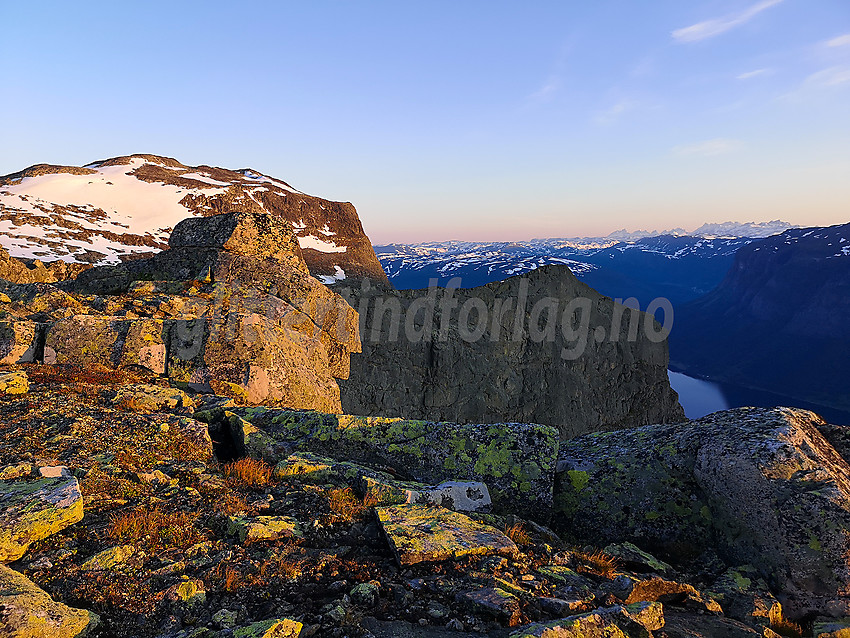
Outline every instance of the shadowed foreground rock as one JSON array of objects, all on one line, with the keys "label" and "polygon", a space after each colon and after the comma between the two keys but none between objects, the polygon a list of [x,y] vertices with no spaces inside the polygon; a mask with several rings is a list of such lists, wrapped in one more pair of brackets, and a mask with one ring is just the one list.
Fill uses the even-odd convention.
[{"label": "shadowed foreground rock", "polygon": [[344,460],[393,467],[398,476],[430,484],[453,480],[472,480],[486,483],[495,508],[546,520],[551,509],[553,478],[558,446],[557,432],[551,427],[533,424],[501,423],[477,425],[404,420],[395,418],[362,417],[270,409],[260,407],[213,411],[197,415],[231,438],[238,455],[248,455],[274,462],[285,459],[292,450],[307,451]]},{"label": "shadowed foreground rock", "polygon": [[839,617],[850,612],[850,467],[818,431],[824,422],[816,415],[805,410],[745,408],[717,413],[687,424],[650,426],[620,432],[592,434],[561,444],[555,493],[555,526],[578,537],[602,542],[629,540],[678,560],[699,555],[707,547],[713,547],[732,565],[754,564],[792,616],[820,613]]}]

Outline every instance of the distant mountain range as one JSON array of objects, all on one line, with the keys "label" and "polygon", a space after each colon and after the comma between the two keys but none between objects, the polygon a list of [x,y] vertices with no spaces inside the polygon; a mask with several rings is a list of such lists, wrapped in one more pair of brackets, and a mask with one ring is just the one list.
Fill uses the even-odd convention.
[{"label": "distant mountain range", "polygon": [[474,287],[530,271],[544,265],[567,264],[576,276],[605,295],[616,298],[636,297],[644,308],[655,297],[666,297],[675,305],[692,300],[710,291],[722,280],[731,265],[736,251],[768,233],[784,231],[793,226],[785,222],[776,221],[763,223],[739,223],[705,224],[691,234],[616,231],[606,237],[539,239],[522,242],[472,242],[454,241],[376,246],[375,251],[392,284],[399,289],[426,288],[434,278],[441,286],[458,277],[462,287]]}]

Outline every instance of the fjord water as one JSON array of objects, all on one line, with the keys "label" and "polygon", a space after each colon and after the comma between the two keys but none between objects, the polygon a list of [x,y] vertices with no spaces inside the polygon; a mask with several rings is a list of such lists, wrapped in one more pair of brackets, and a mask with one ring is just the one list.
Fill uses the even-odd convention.
[{"label": "fjord water", "polygon": [[695,419],[717,411],[746,406],[765,407],[781,406],[802,408],[814,411],[831,423],[839,425],[850,425],[850,413],[845,412],[783,396],[733,385],[696,378],[670,370],[668,372],[671,386],[679,395],[679,399],[688,419]]}]

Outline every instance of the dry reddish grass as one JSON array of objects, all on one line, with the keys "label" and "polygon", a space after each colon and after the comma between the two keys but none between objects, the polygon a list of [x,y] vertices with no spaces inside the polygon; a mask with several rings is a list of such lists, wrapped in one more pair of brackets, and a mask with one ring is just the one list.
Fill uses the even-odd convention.
[{"label": "dry reddish grass", "polygon": [[241,487],[258,487],[270,484],[272,473],[272,468],[267,464],[264,461],[250,458],[244,458],[223,466],[223,473],[229,483],[234,486]]},{"label": "dry reddish grass", "polygon": [[156,507],[150,510],[138,509],[111,517],[107,533],[110,538],[126,543],[140,544],[145,546],[151,551],[172,547],[185,548],[205,539],[195,525],[199,514],[184,512],[166,512]]},{"label": "dry reddish grass", "polygon": [[327,497],[331,511],[340,521],[350,521],[364,516],[370,506],[366,505],[355,496],[351,488],[333,489],[327,492]]},{"label": "dry reddish grass", "polygon": [[532,543],[531,538],[522,522],[518,522],[505,527],[505,535],[509,537],[512,541],[518,545],[528,545]]},{"label": "dry reddish grass", "polygon": [[81,383],[99,385],[119,385],[129,383],[138,383],[146,381],[146,377],[134,371],[125,369],[119,370],[98,366],[44,365],[35,364],[24,366],[30,381],[41,384],[56,384],[61,383],[72,384]]},{"label": "dry reddish grass", "polygon": [[576,555],[579,565],[576,571],[594,574],[599,576],[608,577],[612,577],[619,566],[616,558],[608,555],[599,550],[591,552],[578,552]]}]

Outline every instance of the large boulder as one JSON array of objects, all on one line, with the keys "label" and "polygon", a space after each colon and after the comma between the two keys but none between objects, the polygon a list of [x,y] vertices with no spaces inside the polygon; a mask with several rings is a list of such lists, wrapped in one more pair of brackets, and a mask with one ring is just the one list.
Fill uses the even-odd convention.
[{"label": "large boulder", "polygon": [[66,293],[42,283],[38,289],[19,286],[9,290],[8,307],[20,320],[0,324],[0,353],[8,364],[30,361],[108,369],[135,368],[166,377],[182,388],[225,395],[245,404],[264,404],[339,412],[341,407],[336,379],[348,377],[350,353],[360,351],[357,313],[338,295],[310,275],[290,223],[255,207],[230,213],[186,220],[175,227],[170,248],[149,258],[86,270],[76,281],[65,284]]},{"label": "large boulder", "polygon": [[558,447],[557,430],[548,426],[514,423],[464,424],[327,414],[311,411],[289,411],[258,407],[211,411],[197,416],[212,423],[212,430],[224,431],[232,440],[238,455],[247,454],[275,462],[286,458],[292,450],[308,451],[340,459],[393,468],[397,474],[411,480],[434,484],[449,480],[474,480],[486,483],[496,510],[517,512],[537,519],[547,519],[551,509],[553,478]]},{"label": "large boulder", "polygon": [[814,613],[844,615],[850,613],[850,467],[817,430],[824,422],[812,412],[786,408],[763,409],[743,408],[719,413],[686,424],[649,426],[617,432],[592,434],[561,444],[555,490],[555,526],[577,538],[606,542],[634,541],[675,561],[696,556],[707,547],[713,547],[733,565],[753,564],[793,617]]},{"label": "large boulder", "polygon": [[62,473],[56,477],[33,479],[22,478],[9,481],[0,481],[0,562],[8,562],[17,560],[22,556],[30,544],[47,537],[83,519],[83,499],[77,479]]},{"label": "large boulder", "polygon": [[99,617],[91,612],[70,607],[64,604],[53,601],[48,594],[23,575],[5,566],[0,563],[0,622],[0,634],[6,638],[74,638],[88,635],[99,623]]},{"label": "large boulder", "polygon": [[579,281],[566,266],[546,266],[525,275],[475,288],[395,291],[342,289],[360,313],[363,354],[352,358],[351,376],[341,384],[343,409],[348,413],[471,423],[509,421],[553,424],[564,439],[597,430],[684,420],[684,414],[667,376],[668,349],[665,334],[650,315],[626,308]]}]

